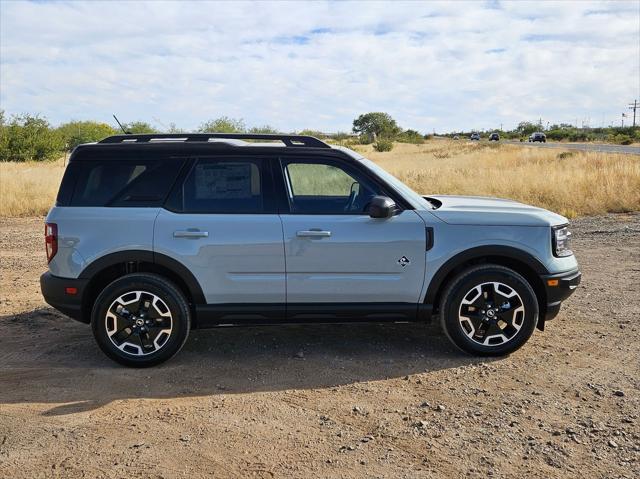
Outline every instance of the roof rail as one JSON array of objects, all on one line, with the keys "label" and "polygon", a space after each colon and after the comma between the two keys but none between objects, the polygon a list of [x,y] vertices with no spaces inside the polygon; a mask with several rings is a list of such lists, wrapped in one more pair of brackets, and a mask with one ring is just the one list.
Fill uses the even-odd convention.
[{"label": "roof rail", "polygon": [[189,142],[206,142],[212,139],[263,140],[277,140],[281,141],[288,147],[304,147],[331,148],[328,144],[314,137],[301,135],[259,134],[231,133],[186,133],[166,134],[131,134],[110,136],[99,141],[100,144],[130,143],[143,143],[155,141],[170,140]]}]

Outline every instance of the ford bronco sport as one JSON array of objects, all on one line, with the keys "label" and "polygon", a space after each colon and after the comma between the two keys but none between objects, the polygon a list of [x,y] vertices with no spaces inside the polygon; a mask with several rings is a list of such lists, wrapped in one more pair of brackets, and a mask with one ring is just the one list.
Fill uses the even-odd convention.
[{"label": "ford bronco sport", "polygon": [[176,134],[172,135],[121,135],[77,147],[70,157],[55,204],[46,218],[45,241],[49,270],[40,277],[44,299],[56,309],[79,321],[90,323],[99,347],[112,359],[128,366],[154,366],[179,352],[192,328],[247,324],[370,321],[426,321],[437,317],[446,335],[459,349],[475,355],[505,355],[521,347],[538,327],[541,331],[582,278],[571,247],[566,218],[547,211],[504,199],[451,196],[420,196],[374,163],[345,147],[331,146],[313,137],[288,135]]}]

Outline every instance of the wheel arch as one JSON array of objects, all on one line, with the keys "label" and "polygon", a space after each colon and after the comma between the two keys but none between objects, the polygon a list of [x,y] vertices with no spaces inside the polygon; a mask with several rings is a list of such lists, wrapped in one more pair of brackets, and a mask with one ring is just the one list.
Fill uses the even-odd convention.
[{"label": "wheel arch", "polygon": [[546,290],[541,276],[549,273],[545,266],[538,260],[530,254],[517,248],[506,246],[481,246],[464,251],[451,258],[438,269],[431,280],[425,296],[424,303],[432,305],[434,312],[438,310],[441,296],[449,283],[456,275],[467,268],[481,264],[496,264],[512,269],[524,277],[529,283],[535,292],[539,308],[538,328],[544,330],[544,319],[547,307]]},{"label": "wheel arch", "polygon": [[195,304],[206,304],[203,291],[198,281],[185,265],[166,255],[146,250],[128,250],[108,254],[92,262],[80,273],[79,277],[88,280],[82,299],[82,316],[86,323],[90,322],[91,311],[96,298],[109,283],[122,276],[130,273],[139,272],[155,273],[173,282],[185,296],[193,312]]}]

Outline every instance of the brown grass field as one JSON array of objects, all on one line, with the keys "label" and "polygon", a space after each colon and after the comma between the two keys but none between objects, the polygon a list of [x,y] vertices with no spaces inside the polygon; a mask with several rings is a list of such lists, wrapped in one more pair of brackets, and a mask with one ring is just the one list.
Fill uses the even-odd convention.
[{"label": "brown grass field", "polygon": [[[458,142],[443,140],[433,140],[422,145],[396,144],[392,152],[378,153],[369,145],[355,147],[358,151],[401,179],[418,192],[425,194],[453,194],[503,197],[546,208],[571,218],[610,212],[640,211],[640,157],[632,155],[529,148],[516,145]],[[0,217],[44,216],[53,203],[64,169],[61,161],[44,163],[0,163]]]}]

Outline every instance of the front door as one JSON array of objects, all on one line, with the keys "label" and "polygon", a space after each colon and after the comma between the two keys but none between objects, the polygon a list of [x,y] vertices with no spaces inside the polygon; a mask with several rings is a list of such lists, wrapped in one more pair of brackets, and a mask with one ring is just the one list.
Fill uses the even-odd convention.
[{"label": "front door", "polygon": [[281,211],[284,236],[287,279],[287,309],[289,319],[322,318],[328,312],[335,316],[372,316],[379,305],[380,319],[395,309],[415,312],[424,280],[426,259],[426,229],[424,221],[412,210],[399,211],[395,216],[385,219],[373,219],[367,214],[369,200],[376,195],[388,195],[388,191],[358,165],[336,158],[311,158],[307,159],[281,159],[280,169],[287,193],[288,211]]}]

